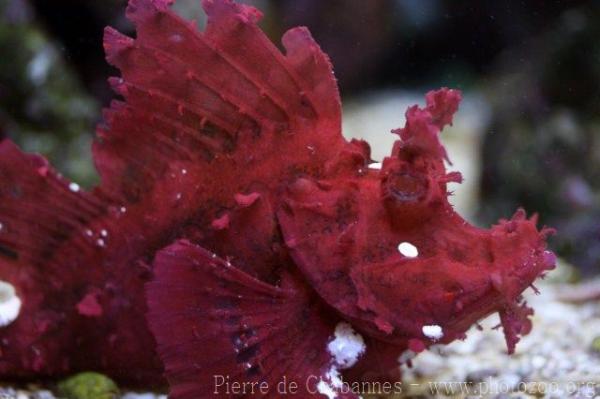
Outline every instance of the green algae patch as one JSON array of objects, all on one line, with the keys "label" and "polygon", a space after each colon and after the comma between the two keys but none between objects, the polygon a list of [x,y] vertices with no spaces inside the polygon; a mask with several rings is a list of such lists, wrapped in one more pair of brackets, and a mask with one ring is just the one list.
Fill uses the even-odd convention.
[{"label": "green algae patch", "polygon": [[67,399],[113,399],[117,398],[119,394],[119,390],[116,384],[109,378],[101,374],[92,372],[83,372],[75,375],[66,379],[57,385],[59,394]]},{"label": "green algae patch", "polygon": [[600,336],[598,336],[594,338],[591,345],[591,349],[594,353],[599,354],[600,354]]}]

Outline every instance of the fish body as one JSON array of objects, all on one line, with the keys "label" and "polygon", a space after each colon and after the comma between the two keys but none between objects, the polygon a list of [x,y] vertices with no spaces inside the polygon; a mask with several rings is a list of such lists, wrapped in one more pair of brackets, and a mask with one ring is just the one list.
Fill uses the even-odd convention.
[{"label": "fish body", "polygon": [[456,214],[448,202],[447,183],[460,182],[460,174],[445,172],[446,154],[438,135],[457,110],[461,93],[446,88],[428,93],[426,106],[409,108],[405,127],[394,132],[400,137],[380,168],[374,168],[367,142],[342,137],[340,100],[330,61],[303,27],[290,30],[283,36],[284,53],[275,47],[257,26],[260,11],[228,0],[204,0],[209,23],[203,33],[173,13],[167,0],[130,0],[126,16],[137,26],[135,40],[107,27],[104,43],[108,61],[122,73],[109,81],[121,98],[105,111],[92,151],[102,183],[88,193],[59,175],[40,156],[24,154],[9,141],[0,142],[0,279],[13,285],[23,304],[17,320],[0,329],[0,376],[4,379],[27,379],[59,376],[82,370],[102,371],[126,383],[161,386],[167,378],[173,398],[199,398],[213,395],[225,376],[232,381],[267,385],[266,396],[277,397],[277,385],[285,378],[297,381],[297,396],[356,397],[355,393],[341,393],[341,379],[399,381],[398,357],[408,349],[418,353],[433,344],[462,339],[473,322],[499,311],[510,351],[530,327],[529,312],[520,293],[555,263],[544,242],[550,229],[537,230],[535,218],[527,219],[522,211],[486,231],[472,226]]}]

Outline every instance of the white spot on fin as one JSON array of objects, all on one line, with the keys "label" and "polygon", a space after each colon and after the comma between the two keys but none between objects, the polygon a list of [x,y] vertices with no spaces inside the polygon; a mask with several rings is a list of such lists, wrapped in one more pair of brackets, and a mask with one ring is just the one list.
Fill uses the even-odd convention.
[{"label": "white spot on fin", "polygon": [[69,185],[69,190],[73,192],[78,192],[80,191],[80,187],[79,184],[72,182]]},{"label": "white spot on fin", "polygon": [[20,299],[16,294],[15,289],[13,285],[4,281],[0,281],[0,327],[4,327],[12,323],[19,315],[22,303]]}]

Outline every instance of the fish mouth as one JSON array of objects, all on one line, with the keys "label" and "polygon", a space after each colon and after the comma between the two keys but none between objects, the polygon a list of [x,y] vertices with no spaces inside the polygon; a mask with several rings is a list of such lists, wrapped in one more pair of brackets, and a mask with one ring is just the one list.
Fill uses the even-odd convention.
[{"label": "fish mouth", "polygon": [[[496,263],[494,269],[480,279],[478,284],[471,286],[471,290],[464,292],[452,299],[455,305],[455,311],[452,317],[443,323],[445,329],[452,332],[445,341],[449,342],[456,338],[464,338],[470,327],[491,314],[498,312],[500,319],[500,323],[496,328],[502,327],[509,354],[514,352],[517,343],[521,337],[529,333],[532,325],[530,318],[534,312],[527,305],[522,293],[531,287],[535,293],[540,293],[534,285],[535,280],[542,277],[549,271],[555,268],[556,262],[556,256],[552,251],[546,248],[545,241],[548,235],[553,234],[554,230],[543,227],[539,232],[535,227],[536,217],[528,220],[517,214],[517,224],[508,225],[513,234],[520,238],[523,248],[529,248],[529,254],[519,253],[513,254],[513,260],[507,260],[507,251],[495,252]],[[498,228],[506,230],[507,226],[501,223]],[[511,244],[515,238],[509,236],[508,240]],[[492,228],[492,235],[497,227]]]},{"label": "fish mouth", "polygon": [[[519,337],[528,333],[531,326],[529,319],[532,313],[523,298],[523,293],[529,286],[536,290],[533,281],[555,267],[556,257],[545,245],[546,236],[552,233],[551,229],[536,229],[536,218],[526,219],[519,213],[515,220],[503,221],[491,230],[488,237],[482,237],[481,241],[490,240],[495,244],[488,249],[484,243],[481,248],[471,247],[472,251],[480,253],[479,263],[474,266],[472,260],[461,261],[462,255],[443,252],[428,255],[425,251],[414,258],[392,257],[381,263],[361,265],[353,276],[354,285],[359,289],[359,297],[369,298],[371,309],[376,311],[394,327],[391,335],[369,329],[385,342],[420,341],[423,347],[465,338],[467,332],[474,324],[493,313],[499,313],[509,352],[513,352]],[[423,332],[424,327],[439,327],[443,333],[433,339]],[[423,247],[416,241],[418,247]]]}]

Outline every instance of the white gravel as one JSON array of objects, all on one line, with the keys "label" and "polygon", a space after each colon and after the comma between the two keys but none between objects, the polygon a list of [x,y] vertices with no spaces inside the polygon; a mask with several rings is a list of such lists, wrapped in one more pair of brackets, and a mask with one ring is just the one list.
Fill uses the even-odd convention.
[{"label": "white gravel", "polygon": [[[404,386],[414,393],[423,394],[427,398],[446,398],[446,392],[430,393],[431,390],[454,390],[457,398],[477,397],[494,398],[530,397],[555,399],[570,398],[600,398],[600,354],[591,349],[592,341],[600,335],[600,301],[593,301],[581,304],[561,303],[556,296],[560,290],[556,285],[540,284],[541,295],[527,294],[529,303],[535,310],[533,331],[521,340],[514,355],[507,355],[502,331],[491,329],[500,322],[495,314],[481,323],[483,331],[473,327],[465,341],[458,341],[446,346],[437,346],[412,360],[413,368],[403,365]],[[470,392],[473,396],[462,394],[463,390]],[[471,384],[464,388],[469,380]]]}]

